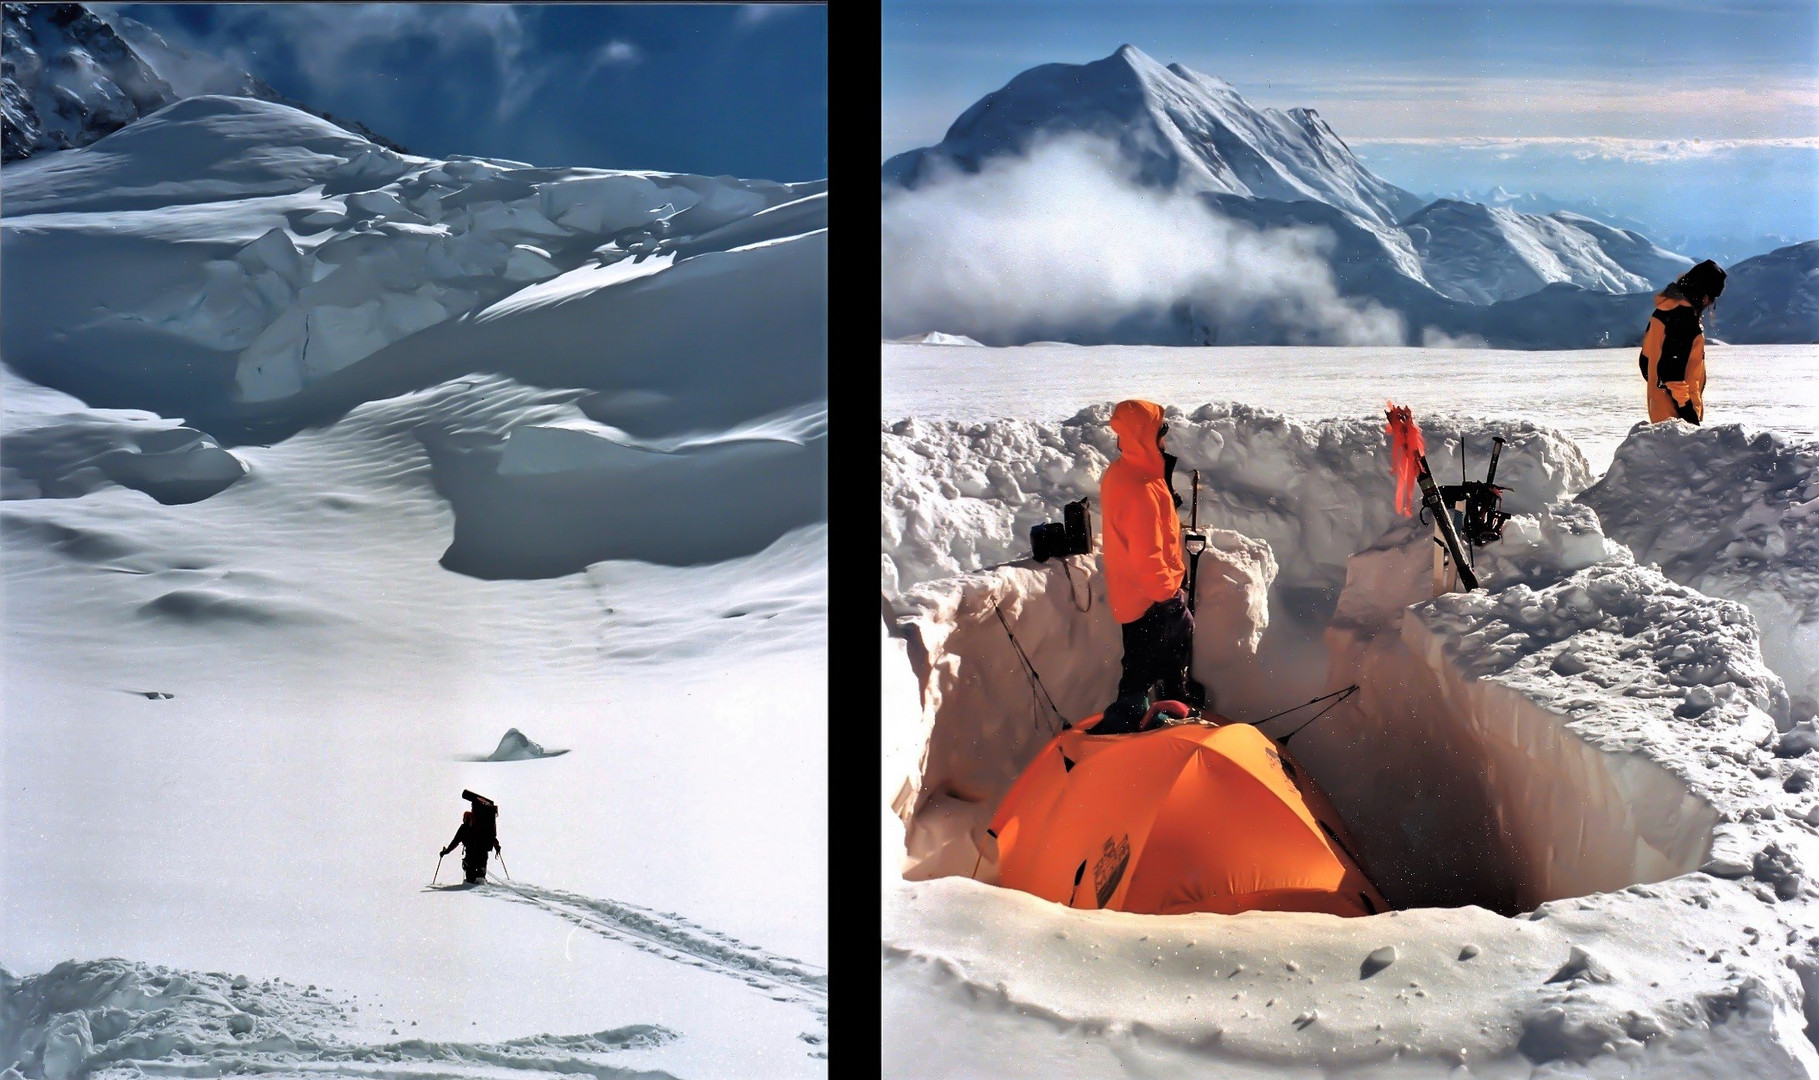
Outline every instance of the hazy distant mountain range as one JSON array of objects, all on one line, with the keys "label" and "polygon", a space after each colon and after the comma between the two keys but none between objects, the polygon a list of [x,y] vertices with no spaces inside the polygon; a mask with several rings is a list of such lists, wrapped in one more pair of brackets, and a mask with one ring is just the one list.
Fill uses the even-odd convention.
[{"label": "hazy distant mountain range", "polygon": [[[1310,225],[1332,236],[1325,258],[1340,297],[1354,306],[1379,306],[1400,315],[1409,343],[1476,339],[1501,348],[1567,348],[1630,344],[1640,339],[1653,294],[1695,261],[1650,239],[1621,216],[1496,189],[1481,198],[1427,198],[1376,177],[1312,109],[1257,109],[1224,80],[1155,60],[1128,44],[1102,60],[1082,65],[1050,64],[1025,71],[963,112],[938,144],[893,156],[882,167],[885,200],[912,199],[950,180],[1008,167],[1056,138],[1101,139],[1136,186],[1195,201],[1220,218],[1268,230]],[[1043,311],[1016,325],[968,300],[943,325],[930,325],[926,305],[899,317],[886,293],[885,337],[938,331],[971,336],[991,345],[1042,339],[1188,344],[1285,343],[1309,340],[1292,304],[1263,304],[1235,319],[1212,297],[1187,295],[1109,326],[1101,312],[1070,327],[1065,312]],[[1736,289],[1801,287],[1786,274],[1742,274]],[[1800,306],[1777,292],[1756,298],[1765,310]],[[1737,332],[1765,333],[1774,320],[1758,319]]]}]

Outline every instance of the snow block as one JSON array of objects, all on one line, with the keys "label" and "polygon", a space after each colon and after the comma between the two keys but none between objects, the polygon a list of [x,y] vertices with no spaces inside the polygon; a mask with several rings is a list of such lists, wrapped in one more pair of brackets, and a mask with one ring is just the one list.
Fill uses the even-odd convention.
[{"label": "snow block", "polygon": [[1819,713],[1819,442],[1795,439],[1734,424],[1697,428],[1672,421],[1637,427],[1619,447],[1606,477],[1580,494],[1577,501],[1595,509],[1607,533],[1632,547],[1638,559],[1659,564],[1665,575],[1709,595],[1732,599],[1748,607],[1760,629],[1763,659],[1786,681],[1795,718]]},{"label": "snow block", "polygon": [[[1060,424],[1005,419],[984,424],[912,419],[883,425],[883,549],[891,564],[886,591],[1007,561],[1027,553],[1031,525],[1060,518],[1062,505],[1081,497],[1097,502],[1099,478],[1117,451],[1107,404],[1093,407]],[[1176,486],[1185,499],[1189,470],[1201,470],[1201,523],[1268,542],[1285,586],[1336,589],[1345,582],[1347,558],[1371,545],[1395,520],[1389,451],[1380,420],[1328,420],[1308,424],[1248,405],[1207,404],[1189,414],[1169,407],[1170,449],[1177,455]],[[1461,436],[1471,462],[1487,462],[1493,434],[1507,439],[1498,477],[1513,488],[1504,509],[1531,514],[1587,486],[1593,477],[1583,455],[1560,433],[1525,422],[1465,422],[1437,416],[1423,421],[1431,466],[1440,477],[1458,475]]]}]

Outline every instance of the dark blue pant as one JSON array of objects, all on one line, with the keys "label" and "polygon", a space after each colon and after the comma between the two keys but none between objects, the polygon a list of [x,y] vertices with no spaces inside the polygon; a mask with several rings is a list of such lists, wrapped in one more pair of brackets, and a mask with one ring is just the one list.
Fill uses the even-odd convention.
[{"label": "dark blue pant", "polygon": [[1155,604],[1136,621],[1122,625],[1124,652],[1117,701],[1105,711],[1105,717],[1090,730],[1097,734],[1115,734],[1136,731],[1147,708],[1147,695],[1153,684],[1162,683],[1159,700],[1181,700],[1196,704],[1197,694],[1188,679],[1194,624],[1184,593],[1179,592],[1172,598]]}]

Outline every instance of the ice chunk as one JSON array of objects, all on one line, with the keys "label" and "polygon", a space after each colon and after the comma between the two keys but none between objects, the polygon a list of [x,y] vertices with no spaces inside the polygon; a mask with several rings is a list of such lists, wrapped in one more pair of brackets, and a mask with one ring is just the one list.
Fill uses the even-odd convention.
[{"label": "ice chunk", "polygon": [[513,247],[507,259],[504,274],[507,280],[519,282],[543,280],[560,274],[561,270],[551,259],[549,251],[529,245],[521,244]]},{"label": "ice chunk", "polygon": [[557,756],[568,753],[566,749],[546,750],[543,746],[528,738],[518,728],[510,728],[501,739],[495,751],[483,760],[494,761],[510,761],[527,760]]},{"label": "ice chunk", "polygon": [[300,289],[310,280],[306,259],[297,249],[284,229],[273,228],[235,254],[235,259],[249,274],[256,275],[263,270],[272,271],[294,289]]}]

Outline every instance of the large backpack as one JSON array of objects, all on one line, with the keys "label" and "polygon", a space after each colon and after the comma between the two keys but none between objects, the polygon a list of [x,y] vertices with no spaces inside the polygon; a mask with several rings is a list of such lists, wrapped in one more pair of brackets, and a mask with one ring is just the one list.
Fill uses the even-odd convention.
[{"label": "large backpack", "polygon": [[[1700,314],[1691,306],[1679,306],[1663,310],[1657,309],[1651,317],[1662,323],[1665,332],[1656,368],[1655,384],[1657,388],[1664,387],[1666,383],[1684,381],[1686,369],[1693,343],[1701,332]],[[1646,358],[1643,357],[1644,373],[1646,377]]]},{"label": "large backpack", "polygon": [[472,804],[471,834],[478,848],[482,850],[489,850],[496,844],[498,807],[493,801],[470,791],[464,790],[461,796]]}]

